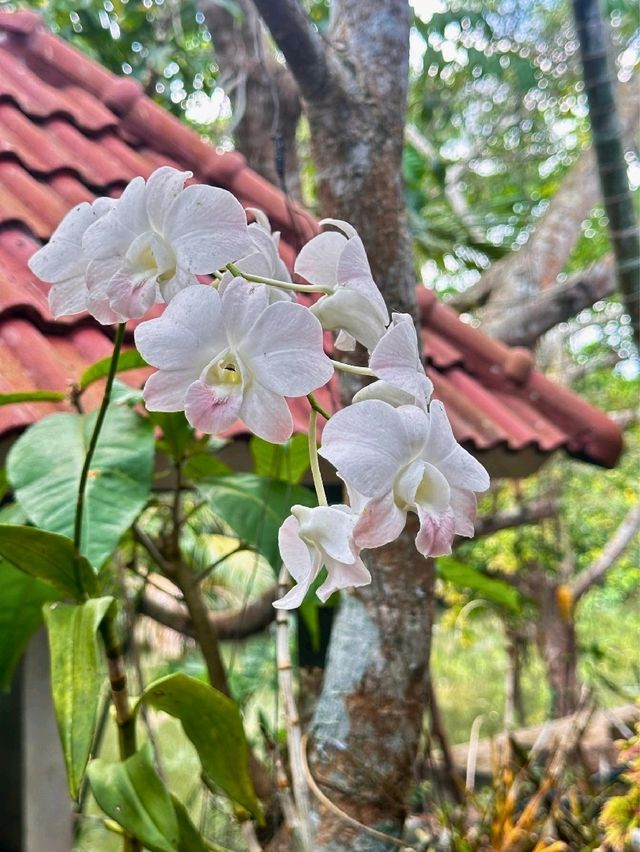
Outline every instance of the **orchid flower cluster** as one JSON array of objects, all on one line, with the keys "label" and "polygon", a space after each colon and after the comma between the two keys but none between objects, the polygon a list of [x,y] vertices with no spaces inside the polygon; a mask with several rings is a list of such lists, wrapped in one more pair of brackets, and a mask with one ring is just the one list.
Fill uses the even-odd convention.
[{"label": "orchid flower cluster", "polygon": [[[311,467],[319,503],[315,509],[296,505],[279,530],[280,557],[296,585],[274,605],[282,609],[299,606],[324,566],[328,573],[316,593],[323,602],[336,590],[364,585],[372,581],[361,551],[393,542],[403,530],[409,511],[418,515],[417,551],[425,557],[449,554],[454,536],[473,536],[476,495],[490,486],[486,469],[456,442],[442,402],[431,399],[433,387],[422,366],[414,324],[409,314],[390,313],[371,273],[363,243],[353,227],[342,220],[324,220],[325,229],[302,247],[293,271],[308,284],[293,283],[278,253],[278,237],[261,211],[253,211],[255,221],[248,225],[246,211],[229,191],[204,185],[184,185],[193,174],[162,166],[146,180],[137,176],[117,200],[102,198],[73,207],[45,246],[31,258],[30,269],[51,287],[48,300],[54,316],[87,311],[103,324],[139,319],[159,303],[167,303],[162,315],[137,324],[134,343],[146,362],[157,369],[146,382],[143,395],[148,410],[184,413],[193,428],[220,436],[240,419],[251,432],[275,444],[290,439],[294,426],[286,398],[308,396],[312,405],[310,424]],[[330,380],[336,368],[354,372],[376,379],[356,393],[351,404],[334,414],[325,425],[319,450],[316,443],[316,405],[312,393]],[[333,465],[345,485],[349,504],[327,505],[317,453]],[[359,343],[368,351],[368,367],[355,367],[329,358],[323,348],[323,331],[335,332],[335,348],[349,352]],[[319,294],[310,308],[295,302],[295,291]]]}]

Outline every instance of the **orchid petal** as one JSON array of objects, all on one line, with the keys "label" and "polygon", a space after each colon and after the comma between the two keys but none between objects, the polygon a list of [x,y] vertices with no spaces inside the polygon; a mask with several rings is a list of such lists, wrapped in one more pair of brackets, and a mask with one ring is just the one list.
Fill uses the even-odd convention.
[{"label": "orchid petal", "polygon": [[219,188],[202,185],[194,185],[187,188],[176,197],[166,214],[164,236],[174,249],[178,265],[196,274],[208,274],[245,255],[251,248],[244,209],[231,193]]},{"label": "orchid petal", "polygon": [[236,277],[226,286],[221,294],[222,313],[228,340],[231,346],[235,348],[248,333],[257,319],[266,309],[268,305],[268,297],[265,286],[261,284],[251,284],[240,277]]},{"label": "orchid petal", "polygon": [[190,385],[185,395],[184,408],[187,419],[193,427],[207,434],[219,435],[233,425],[238,418],[243,399],[242,394],[242,387],[238,385],[210,385],[201,380],[197,380]]},{"label": "orchid petal", "polygon": [[191,369],[161,371],[154,373],[147,379],[143,392],[143,396],[147,409],[153,411],[179,411],[184,410],[186,392],[190,386],[197,378],[198,374]]},{"label": "orchid petal", "polygon": [[39,249],[29,260],[28,265],[31,271],[44,282],[61,282],[81,274],[86,267],[87,262],[82,253],[82,237],[87,228],[97,220],[90,203],[83,202],[70,210],[65,216],[58,227],[53,233],[48,244]]},{"label": "orchid petal", "polygon": [[391,490],[396,472],[408,462],[405,432],[401,418],[396,409],[381,401],[371,400],[348,406],[332,416],[324,428],[320,455],[332,463],[342,478],[366,497],[380,497]]},{"label": "orchid petal", "polygon": [[291,513],[299,520],[299,535],[303,540],[314,543],[331,558],[343,563],[352,563],[357,556],[356,549],[352,541],[353,530],[357,520],[357,515],[351,513],[347,507],[323,506],[312,508],[301,506],[294,506]]},{"label": "orchid petal", "polygon": [[164,222],[168,210],[171,204],[184,188],[184,183],[194,175],[192,171],[180,171],[168,166],[164,166],[155,170],[148,179],[146,185],[146,209],[151,226],[158,232],[164,232]]},{"label": "orchid petal", "polygon": [[351,290],[359,292],[369,300],[377,316],[385,326],[389,321],[388,310],[383,297],[373,279],[370,267],[364,246],[359,236],[355,236],[347,242],[339,259],[337,269],[337,277],[339,284],[344,286]]},{"label": "orchid petal", "polygon": [[325,218],[319,221],[320,227],[332,226],[340,231],[349,239],[357,236],[357,231],[351,224],[343,220],[331,218]]},{"label": "orchid petal", "polygon": [[452,486],[478,492],[485,491],[490,485],[489,477],[484,467],[456,442],[443,403],[435,399],[430,405],[429,413],[430,419],[429,435],[423,453],[423,457],[437,466],[444,474]]},{"label": "orchid petal", "polygon": [[203,285],[194,285],[183,290],[177,294],[167,307],[161,317],[141,323],[135,330],[135,343],[140,353],[147,362],[164,370],[191,369],[197,377],[211,360],[228,348],[228,344],[222,323],[220,298],[215,290]]},{"label": "orchid petal", "polygon": [[157,289],[156,278],[154,274],[133,272],[128,266],[122,266],[109,281],[107,295],[112,309],[129,318],[137,318],[142,316],[157,302]]},{"label": "orchid petal", "polygon": [[299,275],[311,283],[322,286],[333,287],[338,286],[337,271],[339,258],[347,243],[346,237],[335,232],[323,232],[312,239],[303,246],[295,262],[294,269],[295,273]]},{"label": "orchid petal", "polygon": [[293,431],[293,420],[289,409],[282,395],[274,392],[254,380],[244,390],[244,397],[240,413],[240,417],[253,433],[264,439],[273,443],[281,443],[289,439]]},{"label": "orchid petal", "polygon": [[49,291],[48,297],[49,307],[52,314],[56,319],[61,316],[72,315],[87,310],[88,293],[86,286],[85,276],[81,274],[59,283],[54,284]]},{"label": "orchid petal", "polygon": [[135,177],[124,190],[116,205],[85,232],[82,242],[84,252],[90,259],[102,259],[124,255],[135,237],[149,230],[150,225],[146,211],[145,196],[145,183],[143,177]]},{"label": "orchid petal", "polygon": [[317,590],[316,594],[324,604],[334,592],[348,588],[359,587],[370,584],[371,576],[362,560],[358,557],[355,561],[349,564],[345,564],[330,558],[324,562],[327,569],[327,578]]},{"label": "orchid petal", "polygon": [[434,514],[428,511],[419,510],[420,528],[416,538],[416,547],[421,554],[426,557],[435,557],[451,554],[451,547],[455,533],[455,525],[453,514],[450,510],[440,514]]},{"label": "orchid petal", "polygon": [[399,387],[421,403],[429,399],[433,390],[433,385],[426,375],[419,355],[416,331],[411,316],[407,314],[394,314],[392,324],[380,340],[373,351],[369,363],[370,369],[383,380]]},{"label": "orchid petal", "polygon": [[258,381],[271,390],[286,396],[302,396],[327,383],[333,374],[333,366],[323,350],[322,329],[316,318],[302,305],[285,302],[275,302],[265,309],[238,348],[238,352],[245,363],[250,365]]},{"label": "orchid petal", "polygon": [[455,534],[467,537],[473,537],[475,532],[474,525],[477,512],[477,499],[474,491],[452,487],[450,501],[455,523]]},{"label": "orchid petal", "polygon": [[365,386],[355,394],[352,400],[354,403],[374,399],[383,401],[395,407],[414,404],[414,399],[412,395],[394,385],[382,380],[379,380]]},{"label": "orchid petal", "polygon": [[401,510],[394,501],[393,492],[389,492],[380,499],[366,501],[358,511],[360,516],[354,530],[354,542],[358,548],[376,548],[396,540],[404,528],[406,521],[406,511]]},{"label": "orchid petal", "polygon": [[385,332],[385,317],[376,311],[367,296],[357,291],[341,287],[331,294],[324,296],[309,309],[319,320],[325,329],[335,331],[344,330],[365,346],[369,350],[373,349]]},{"label": "orchid petal", "polygon": [[280,609],[290,609],[300,606],[321,568],[319,554],[314,554],[314,558],[310,549],[299,537],[299,526],[296,518],[291,516],[284,521],[280,529],[278,535],[279,550],[285,567],[297,584],[281,599],[274,601],[273,606]]}]

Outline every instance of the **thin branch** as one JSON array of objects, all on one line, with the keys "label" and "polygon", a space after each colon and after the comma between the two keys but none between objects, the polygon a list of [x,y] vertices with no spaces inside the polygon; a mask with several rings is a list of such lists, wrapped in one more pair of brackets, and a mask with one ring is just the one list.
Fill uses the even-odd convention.
[{"label": "thin branch", "polygon": [[[254,601],[241,609],[218,612],[207,610],[207,619],[210,626],[220,641],[243,639],[261,632],[275,620],[276,612],[272,605],[277,595],[277,588],[275,584]],[[196,631],[191,617],[185,607],[172,603],[161,603],[146,592],[140,599],[139,612],[151,618],[160,624],[192,638],[196,638]]]},{"label": "thin branch", "polygon": [[493,336],[510,345],[533,346],[541,335],[562,321],[566,321],[594,303],[611,295],[616,289],[613,256],[609,255],[586,269],[573,274],[564,282],[547,289],[530,299],[524,299],[521,307],[501,312],[496,321],[488,321],[484,327]]},{"label": "thin branch", "polygon": [[308,100],[316,100],[324,94],[329,80],[329,68],[325,47],[320,35],[310,22],[298,0],[252,0],[270,31],[278,47],[282,52],[304,98]]},{"label": "thin branch", "polygon": [[636,503],[629,511],[611,538],[605,546],[600,556],[578,575],[571,587],[575,603],[588,591],[602,580],[607,572],[630,544],[640,529],[640,503]]},{"label": "thin branch", "polygon": [[[304,773],[304,761],[302,753],[302,735],[298,710],[294,694],[294,686],[289,647],[289,612],[284,609],[278,609],[276,617],[277,626],[276,641],[277,666],[279,687],[283,696],[289,760],[297,822],[291,827],[299,837],[301,846],[304,852],[312,852],[312,843],[311,818],[307,784]],[[289,575],[284,565],[280,573],[278,587],[279,594],[284,594],[287,588]]]},{"label": "thin branch", "polygon": [[540,500],[525,505],[512,508],[483,517],[479,517],[476,521],[474,538],[489,535],[501,530],[517,527],[527,524],[533,524],[546,518],[554,516],[558,510],[558,504],[552,500]]}]

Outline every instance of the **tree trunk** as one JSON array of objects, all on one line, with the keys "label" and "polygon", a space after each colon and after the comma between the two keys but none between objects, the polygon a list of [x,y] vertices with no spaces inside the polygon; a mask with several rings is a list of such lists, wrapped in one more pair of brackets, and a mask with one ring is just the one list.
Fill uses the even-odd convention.
[{"label": "tree trunk", "polygon": [[550,714],[555,718],[573,713],[577,709],[579,698],[579,685],[577,673],[577,649],[574,605],[573,596],[569,587],[558,583],[546,572],[543,566],[537,565],[529,569],[523,577],[523,590],[537,605],[539,613],[535,623],[536,643],[544,662],[552,694]]},{"label": "tree trunk", "polygon": [[300,197],[299,168],[296,145],[296,131],[301,112],[301,107],[296,83],[287,69],[277,61],[266,39],[263,26],[252,3],[247,0],[237,0],[238,14],[232,14],[219,0],[201,0],[200,6],[212,36],[214,51],[221,72],[220,84],[232,101],[235,148],[245,156],[250,167],[298,201]]},{"label": "tree trunk", "polygon": [[[310,729],[312,739],[311,764],[315,778],[332,801],[342,810],[367,826],[398,837],[402,831],[428,691],[428,666],[433,608],[434,564],[416,554],[413,536],[406,531],[399,541],[380,550],[372,567],[373,583],[344,597],[334,627],[323,689]],[[352,827],[333,812],[324,812],[314,844],[314,852],[336,852],[348,849],[357,852],[378,852],[394,846]]]},{"label": "tree trunk", "polygon": [[[391,310],[416,314],[415,271],[406,217],[401,165],[408,76],[410,9],[406,0],[336,0],[331,7],[332,19],[327,44],[309,24],[297,0],[254,0],[298,83],[309,122],[321,215],[345,219],[356,227],[366,247],[374,276]],[[406,531],[398,542],[366,555],[374,583],[345,597],[333,627],[325,680],[311,728],[311,769],[326,793],[345,812],[365,824],[398,835],[402,830],[427,695],[429,646],[433,616],[433,565],[416,554],[412,531]],[[389,843],[355,829],[332,812],[323,812],[314,846],[315,850],[378,850],[390,848]]]},{"label": "tree trunk", "polygon": [[582,60],[585,88],[588,100],[593,144],[597,161],[603,200],[609,223],[609,234],[614,251],[619,288],[631,320],[635,345],[640,348],[640,317],[638,301],[640,294],[640,237],[633,199],[629,184],[623,139],[623,130],[615,98],[614,84],[615,74],[609,61],[607,28],[601,12],[599,0],[573,0],[573,9]]}]

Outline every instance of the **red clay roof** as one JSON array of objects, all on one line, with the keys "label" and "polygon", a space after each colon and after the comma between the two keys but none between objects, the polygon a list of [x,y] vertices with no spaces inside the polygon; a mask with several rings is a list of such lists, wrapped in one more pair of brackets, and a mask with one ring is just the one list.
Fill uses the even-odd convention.
[{"label": "red clay roof", "polygon": [[[27,259],[51,233],[69,207],[100,194],[117,195],[135,175],[147,176],[162,163],[193,171],[196,180],[229,189],[246,205],[264,209],[276,230],[282,231],[282,256],[289,265],[300,246],[317,231],[317,222],[251,169],[239,153],[221,153],[145,96],[136,80],[117,77],[46,30],[37,13],[0,11],[0,364],[0,392],[37,389],[66,389],[86,366],[110,353],[109,331],[82,315],[54,321],[47,306],[47,289],[27,269]],[[537,468],[550,453],[562,447],[571,455],[603,466],[614,466],[623,446],[619,428],[602,413],[533,369],[532,356],[525,350],[507,347],[463,322],[429,290],[418,287],[425,358],[436,396],[446,403],[456,437],[487,462],[494,475],[521,475]],[[42,403],[0,407],[0,435],[13,432],[62,406]],[[303,429],[306,401],[292,403],[296,424]],[[335,386],[318,395],[325,404],[334,409],[337,397]]]}]

